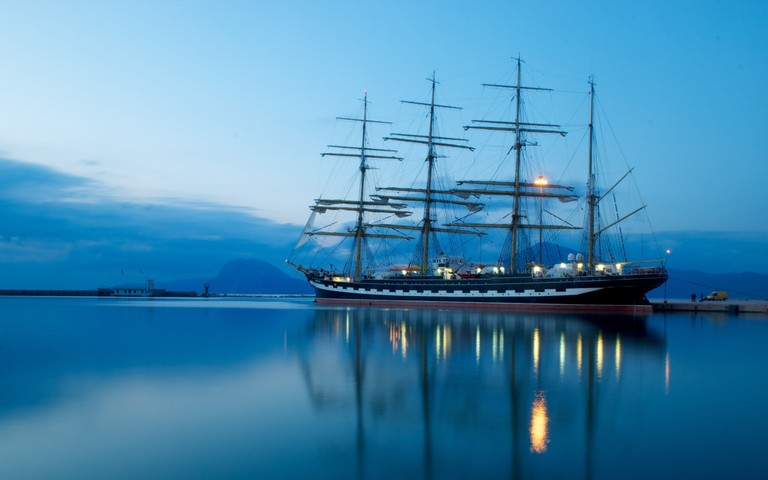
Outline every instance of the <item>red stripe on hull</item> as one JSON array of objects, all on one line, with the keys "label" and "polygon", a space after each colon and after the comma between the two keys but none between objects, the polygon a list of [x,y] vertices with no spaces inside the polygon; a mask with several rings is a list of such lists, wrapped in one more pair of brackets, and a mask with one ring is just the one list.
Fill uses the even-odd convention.
[{"label": "red stripe on hull", "polygon": [[440,308],[483,310],[527,311],[546,312],[594,312],[645,315],[652,313],[653,309],[652,305],[619,305],[587,304],[561,304],[539,303],[506,303],[474,302],[424,301],[396,300],[359,300],[316,297],[315,302],[324,305],[361,306],[394,307]]}]

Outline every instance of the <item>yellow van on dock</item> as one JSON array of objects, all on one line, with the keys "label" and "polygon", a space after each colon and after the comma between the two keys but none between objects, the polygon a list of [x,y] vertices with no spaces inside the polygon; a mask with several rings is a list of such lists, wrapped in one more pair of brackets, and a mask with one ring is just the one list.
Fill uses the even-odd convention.
[{"label": "yellow van on dock", "polygon": [[725,291],[714,291],[709,295],[705,296],[701,301],[724,301],[728,299],[728,293]]}]

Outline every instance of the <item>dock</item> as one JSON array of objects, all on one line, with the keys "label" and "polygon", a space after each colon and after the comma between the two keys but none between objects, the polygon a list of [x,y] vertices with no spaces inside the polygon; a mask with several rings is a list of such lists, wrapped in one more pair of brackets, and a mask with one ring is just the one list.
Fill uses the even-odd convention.
[{"label": "dock", "polygon": [[768,301],[764,300],[736,300],[695,302],[690,300],[672,299],[674,300],[661,300],[653,299],[651,303],[655,312],[718,312],[732,314],[757,314],[768,315]]},{"label": "dock", "polygon": [[142,297],[146,298],[155,297],[193,297],[200,296],[195,292],[179,292],[156,289],[150,292],[141,292],[133,294],[129,293],[121,292],[111,288],[102,288],[95,290],[74,290],[52,289],[0,289],[0,296],[18,296],[55,297],[113,297],[117,298],[132,297]]}]

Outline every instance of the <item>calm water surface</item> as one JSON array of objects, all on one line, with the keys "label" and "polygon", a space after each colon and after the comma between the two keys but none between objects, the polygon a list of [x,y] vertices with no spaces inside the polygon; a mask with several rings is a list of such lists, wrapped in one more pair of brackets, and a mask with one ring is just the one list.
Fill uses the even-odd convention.
[{"label": "calm water surface", "polygon": [[271,478],[352,479],[430,478],[597,479],[634,478],[768,478],[768,382],[763,374],[768,361],[768,319],[761,317],[691,314],[656,314],[638,322],[624,318],[487,312],[318,307],[308,300],[254,299],[156,299],[0,298],[0,478],[145,479]]}]

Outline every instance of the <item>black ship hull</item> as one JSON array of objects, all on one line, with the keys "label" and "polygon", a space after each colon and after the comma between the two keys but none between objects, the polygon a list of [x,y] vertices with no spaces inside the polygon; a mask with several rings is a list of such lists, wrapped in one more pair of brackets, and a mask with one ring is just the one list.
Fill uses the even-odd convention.
[{"label": "black ship hull", "polygon": [[591,311],[614,311],[647,312],[652,309],[645,294],[666,282],[667,272],[660,271],[656,273],[617,275],[582,276],[562,278],[536,278],[526,275],[496,275],[476,278],[458,279],[445,279],[441,277],[395,277],[388,279],[367,279],[356,282],[335,278],[308,275],[308,280],[315,290],[317,303],[358,305],[448,307],[461,307],[499,309]]}]

